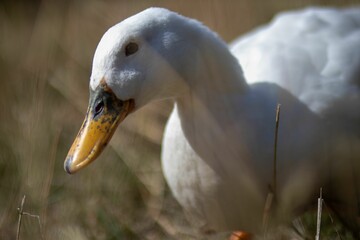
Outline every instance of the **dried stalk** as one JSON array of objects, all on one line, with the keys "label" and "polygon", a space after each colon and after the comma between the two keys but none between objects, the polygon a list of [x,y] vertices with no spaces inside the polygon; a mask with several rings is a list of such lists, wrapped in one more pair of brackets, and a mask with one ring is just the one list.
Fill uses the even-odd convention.
[{"label": "dried stalk", "polygon": [[21,202],[20,207],[18,209],[19,216],[18,220],[17,235],[16,240],[19,240],[20,233],[21,227],[22,218],[23,212],[23,208],[25,201],[26,196],[24,195]]},{"label": "dried stalk", "polygon": [[317,218],[317,224],[315,240],[320,240],[320,234],[321,224],[322,208],[323,201],[322,194],[322,188],[320,188],[320,198],[319,196],[318,201]]},{"label": "dried stalk", "polygon": [[272,189],[274,196],[274,200],[276,200],[277,184],[277,151],[278,133],[280,117],[280,108],[281,104],[278,104],[276,110],[276,120],[275,133],[274,146],[274,150],[273,167],[273,189]]},{"label": "dried stalk", "polygon": [[266,198],[264,211],[263,220],[263,225],[264,233],[266,233],[269,220],[269,218],[270,212],[273,207],[276,200],[277,179],[277,150],[278,134],[280,115],[280,108],[281,104],[277,104],[276,112],[276,116],[275,123],[276,123],[275,127],[274,148],[273,169],[273,179],[272,186],[269,186],[269,192]]},{"label": "dried stalk", "polygon": [[41,222],[40,217],[39,215],[29,214],[31,213],[25,212],[23,211],[26,197],[25,194],[22,199],[20,207],[17,209],[18,211],[19,216],[18,221],[17,231],[17,235],[16,240],[19,240],[20,238],[20,232],[21,228],[22,216],[28,216],[34,218],[36,218],[38,221],[40,231],[41,239],[43,240],[45,239],[43,234]]}]

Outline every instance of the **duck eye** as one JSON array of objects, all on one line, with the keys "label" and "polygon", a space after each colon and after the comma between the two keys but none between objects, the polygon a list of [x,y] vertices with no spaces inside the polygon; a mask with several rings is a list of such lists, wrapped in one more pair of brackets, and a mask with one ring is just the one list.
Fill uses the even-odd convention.
[{"label": "duck eye", "polygon": [[102,111],[104,107],[104,103],[101,99],[101,101],[99,101],[96,105],[94,109],[94,117],[98,116]]},{"label": "duck eye", "polygon": [[127,44],[125,48],[125,56],[128,56],[133,54],[137,52],[138,50],[138,45],[136,43],[132,42],[131,42]]}]

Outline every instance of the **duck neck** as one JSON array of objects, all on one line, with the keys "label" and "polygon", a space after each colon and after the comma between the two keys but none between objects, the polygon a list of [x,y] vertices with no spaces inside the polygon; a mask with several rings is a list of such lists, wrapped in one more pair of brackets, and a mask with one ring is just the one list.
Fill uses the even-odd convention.
[{"label": "duck neck", "polygon": [[[243,76],[242,70],[236,58],[231,53],[223,41],[216,39],[206,39],[206,44],[201,47],[193,61],[196,64],[190,78],[186,79],[187,88],[186,93],[176,99],[177,110],[180,120],[183,132],[190,144],[203,158],[208,160],[210,165],[216,168],[216,161],[211,161],[215,157],[210,155],[215,151],[208,151],[207,147],[212,145],[207,142],[212,140],[216,142],[215,146],[222,146],[224,150],[231,146],[223,146],[226,141],[225,137],[233,137],[229,127],[235,124],[237,117],[237,113],[247,108],[239,105],[241,98],[246,97],[248,92],[251,92]],[[227,149],[231,152],[237,152],[233,149]]]},{"label": "duck neck", "polygon": [[241,95],[248,92],[249,87],[245,81],[241,67],[238,62],[238,61],[230,52],[227,45],[213,33],[209,33],[203,34],[199,37],[199,42],[202,44],[198,44],[196,52],[193,56],[192,62],[194,63],[192,68],[185,77],[186,90],[184,94],[176,100],[180,108],[179,110],[189,108],[193,109],[196,107],[204,107],[208,109],[219,107],[221,104],[224,111],[230,111],[237,105],[228,97]]}]

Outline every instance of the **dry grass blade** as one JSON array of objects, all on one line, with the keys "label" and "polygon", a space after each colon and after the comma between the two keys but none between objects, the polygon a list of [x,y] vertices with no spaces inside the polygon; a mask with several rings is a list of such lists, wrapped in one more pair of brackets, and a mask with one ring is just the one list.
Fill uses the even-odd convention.
[{"label": "dry grass blade", "polygon": [[21,227],[23,208],[25,202],[26,196],[24,195],[21,202],[20,207],[18,209],[19,216],[18,219],[17,234],[16,240],[19,240],[20,233]]},{"label": "dry grass blade", "polygon": [[320,235],[321,223],[322,207],[323,200],[322,195],[322,188],[320,188],[320,195],[318,199],[318,203],[317,216],[317,222],[316,233],[315,240],[320,240]]},{"label": "dry grass blade", "polygon": [[278,133],[280,117],[280,110],[281,104],[277,104],[276,113],[276,121],[275,132],[274,147],[274,151],[273,168],[273,188],[272,190],[274,194],[274,199],[276,200],[277,182],[277,151]]},{"label": "dry grass blade", "polygon": [[17,234],[16,240],[19,240],[20,238],[21,224],[22,220],[22,216],[28,216],[34,218],[36,218],[38,222],[39,226],[39,227],[41,238],[43,240],[45,239],[43,234],[41,222],[40,217],[39,215],[29,214],[31,213],[25,212],[23,211],[25,202],[26,196],[24,195],[21,202],[20,207],[18,209],[19,217],[18,219]]},{"label": "dry grass blade", "polygon": [[276,112],[275,125],[274,149],[273,168],[273,181],[272,186],[269,187],[269,192],[266,198],[264,211],[263,220],[263,226],[264,232],[266,235],[269,220],[269,216],[276,200],[276,196],[277,168],[277,152],[278,132],[279,128],[280,112],[280,108],[281,104],[277,104]]}]

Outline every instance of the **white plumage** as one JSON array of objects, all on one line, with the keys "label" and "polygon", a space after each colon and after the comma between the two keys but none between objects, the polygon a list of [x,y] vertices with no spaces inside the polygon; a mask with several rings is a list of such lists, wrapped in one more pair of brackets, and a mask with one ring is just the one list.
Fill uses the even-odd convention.
[{"label": "white plumage", "polygon": [[314,111],[318,113],[328,110],[332,104],[328,102],[337,100],[346,101],[358,100],[350,105],[359,104],[359,96],[360,56],[359,52],[360,44],[360,18],[359,9],[350,8],[342,10],[332,9],[310,8],[305,10],[280,14],[267,26],[261,28],[235,41],[231,47],[233,53],[239,60],[244,71],[245,78],[249,84],[265,80],[269,82],[273,82],[290,91]]},{"label": "white plumage", "polygon": [[[278,145],[277,206],[272,222],[279,223],[288,221],[315,202],[319,188],[323,187],[325,200],[355,232],[359,230],[358,218],[360,193],[360,9],[333,9],[311,8],[301,11],[279,14],[269,25],[262,27],[239,39],[231,45],[232,56],[225,43],[210,30],[198,22],[164,9],[150,8],[110,28],[100,42],[94,58],[91,87],[94,91],[103,78],[120,100],[134,99],[136,110],[155,99],[174,98],[175,107],[167,124],[163,141],[162,162],[165,176],[173,194],[187,212],[203,230],[243,230],[257,232],[261,230],[265,201],[273,176],[273,153],[276,104],[280,103],[282,107]],[[123,50],[130,41],[139,45],[138,51],[130,56],[125,56]]]}]

